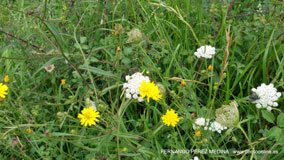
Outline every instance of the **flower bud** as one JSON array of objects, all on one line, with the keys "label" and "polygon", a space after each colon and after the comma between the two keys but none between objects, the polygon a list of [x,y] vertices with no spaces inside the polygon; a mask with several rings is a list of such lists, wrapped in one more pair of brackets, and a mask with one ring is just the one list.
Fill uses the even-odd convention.
[{"label": "flower bud", "polygon": [[213,70],[213,66],[211,65],[209,65],[207,69],[209,70],[207,71],[212,71]]}]

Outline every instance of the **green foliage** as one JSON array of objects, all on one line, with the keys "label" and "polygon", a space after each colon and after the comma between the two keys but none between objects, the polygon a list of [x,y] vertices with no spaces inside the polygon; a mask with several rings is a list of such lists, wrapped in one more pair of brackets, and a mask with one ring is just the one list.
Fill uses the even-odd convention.
[{"label": "green foliage", "polygon": [[275,119],[275,115],[274,117],[273,113],[270,112],[265,110],[261,110],[261,111],[263,118],[267,120],[268,122],[273,123],[274,123]]}]

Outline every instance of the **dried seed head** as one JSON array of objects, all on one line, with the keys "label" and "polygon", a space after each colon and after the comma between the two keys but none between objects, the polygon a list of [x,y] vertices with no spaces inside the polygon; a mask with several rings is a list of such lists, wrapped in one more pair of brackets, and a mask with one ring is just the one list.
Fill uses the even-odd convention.
[{"label": "dried seed head", "polygon": [[127,33],[128,37],[127,43],[128,42],[138,42],[142,41],[143,37],[143,36],[142,32],[138,29],[137,28],[133,28],[130,32]]},{"label": "dried seed head", "polygon": [[236,101],[232,101],[229,105],[224,105],[220,108],[216,110],[215,114],[216,118],[216,121],[222,125],[228,127],[232,127],[236,126],[239,121],[239,116],[238,105]]}]

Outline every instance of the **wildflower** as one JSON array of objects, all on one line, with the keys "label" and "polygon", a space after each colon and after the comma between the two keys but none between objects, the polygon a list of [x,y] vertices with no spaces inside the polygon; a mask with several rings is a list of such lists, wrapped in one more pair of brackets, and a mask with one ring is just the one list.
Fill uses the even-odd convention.
[{"label": "wildflower", "polygon": [[221,131],[227,129],[227,127],[222,125],[216,121],[215,121],[211,123],[210,124],[208,131],[209,130],[213,132],[216,131],[219,133],[221,133]]},{"label": "wildflower", "polygon": [[185,86],[186,84],[187,83],[183,80],[181,80],[180,84],[181,86]]},{"label": "wildflower", "polygon": [[52,72],[55,68],[54,64],[51,64],[44,67],[44,69],[48,72]]},{"label": "wildflower", "polygon": [[8,86],[2,83],[0,83],[0,99],[5,99],[7,94],[9,93],[7,93],[8,87]]},{"label": "wildflower", "polygon": [[227,127],[232,127],[236,126],[239,121],[239,116],[238,105],[236,101],[232,101],[229,105],[224,105],[220,108],[215,111],[216,121],[221,124]]},{"label": "wildflower", "polygon": [[147,98],[148,103],[150,99],[150,98],[156,101],[157,101],[161,98],[161,94],[160,91],[158,87],[155,83],[148,81],[150,82],[142,81],[140,86],[139,89],[140,94],[142,98]]},{"label": "wildflower", "polygon": [[208,129],[209,121],[211,120],[207,119],[206,119],[202,117],[196,119],[194,124],[193,125],[193,129],[196,130],[194,129],[199,129],[200,127],[204,127],[205,131],[206,130]]},{"label": "wildflower", "polygon": [[197,51],[193,54],[199,58],[202,57],[210,59],[214,56],[216,52],[215,53],[215,48],[209,45],[204,45],[206,46],[201,46],[199,49],[198,47]]},{"label": "wildflower", "polygon": [[222,130],[227,129],[227,127],[222,125],[216,121],[212,122],[211,123],[209,119],[206,119],[202,117],[196,119],[194,124],[193,125],[193,129],[197,131],[202,127],[204,127],[204,130],[209,130],[213,132],[216,131],[219,133],[221,133]]},{"label": "wildflower", "polygon": [[87,126],[96,125],[97,122],[99,122],[100,115],[99,112],[98,112],[94,109],[91,107],[86,107],[88,108],[84,108],[81,112],[82,113],[78,114],[78,118],[80,119],[81,125],[85,126],[85,127]]},{"label": "wildflower", "polygon": [[272,107],[277,107],[278,105],[278,103],[276,101],[281,97],[281,93],[279,92],[277,92],[277,90],[274,86],[273,84],[265,85],[267,84],[262,83],[261,86],[256,87],[258,88],[253,88],[252,91],[255,96],[253,100],[252,99],[252,103],[255,103],[257,108],[265,108],[269,111],[273,110],[272,109]]},{"label": "wildflower", "polygon": [[200,130],[196,130],[195,132],[195,136],[199,138],[200,136],[201,138],[202,132]]},{"label": "wildflower", "polygon": [[165,125],[175,127],[180,120],[180,118],[179,118],[177,113],[174,112],[176,111],[172,109],[168,109],[166,112],[166,114],[161,117],[163,118],[161,118],[163,122]]},{"label": "wildflower", "polygon": [[65,79],[61,79],[61,83],[59,84],[64,85],[66,84],[66,80]]},{"label": "wildflower", "polygon": [[207,71],[212,71],[213,70],[213,66],[211,65],[209,65],[207,69],[209,70]]},{"label": "wildflower", "polygon": [[198,160],[200,159],[196,156],[194,156],[193,159],[189,159],[192,160]]},{"label": "wildflower", "polygon": [[137,28],[133,28],[130,32],[127,33],[128,37],[127,43],[128,42],[138,42],[142,40],[143,39],[142,32],[138,29]]},{"label": "wildflower", "polygon": [[140,87],[142,81],[148,82],[150,81],[148,76],[144,76],[142,73],[138,72],[137,72],[130,76],[128,74],[125,78],[127,82],[123,84],[123,88],[125,91],[126,98],[131,99],[136,99],[140,102],[144,101],[143,100],[143,99],[140,95],[139,87]]},{"label": "wildflower", "polygon": [[30,134],[34,131],[30,128],[29,128],[25,130],[27,131],[26,132],[29,134]]},{"label": "wildflower", "polygon": [[7,75],[5,75],[3,80],[4,80],[5,83],[8,83],[9,81],[9,76]]}]

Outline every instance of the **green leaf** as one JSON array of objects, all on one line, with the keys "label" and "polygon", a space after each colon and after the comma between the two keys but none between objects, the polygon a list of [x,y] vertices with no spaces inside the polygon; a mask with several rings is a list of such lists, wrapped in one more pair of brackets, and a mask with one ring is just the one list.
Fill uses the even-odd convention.
[{"label": "green leaf", "polygon": [[87,38],[85,37],[80,37],[80,43],[82,44],[86,42]]},{"label": "green leaf", "polygon": [[130,59],[125,57],[125,58],[122,59],[122,63],[126,64],[126,65],[131,63],[131,60]]},{"label": "green leaf", "polygon": [[284,135],[283,134],[279,137],[278,142],[278,143],[283,144],[284,144]]},{"label": "green leaf", "polygon": [[85,70],[87,70],[97,75],[102,75],[108,77],[116,77],[117,79],[117,76],[112,73],[113,72],[103,70],[96,67],[89,66],[85,65],[82,65],[78,68]]},{"label": "green leaf", "polygon": [[275,138],[276,139],[280,138],[282,134],[282,129],[280,129],[280,128],[276,126],[272,128],[268,131],[268,136],[271,137]]},{"label": "green leaf", "polygon": [[284,113],[280,113],[277,118],[277,125],[280,127],[284,128]]},{"label": "green leaf", "polygon": [[48,29],[55,39],[62,53],[63,52],[67,49],[67,45],[68,46],[66,42],[62,36],[62,32],[60,31],[59,27],[55,25],[52,21],[44,21],[44,23]]},{"label": "green leaf", "polygon": [[275,115],[274,117],[273,113],[270,112],[265,110],[260,111],[262,112],[262,114],[263,118],[267,120],[268,122],[273,123],[274,123],[275,119]]},{"label": "green leaf", "polygon": [[88,45],[82,45],[82,49],[86,50],[90,48],[89,47]]}]

